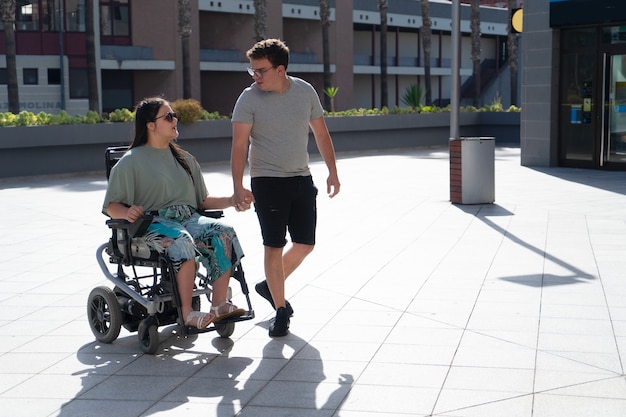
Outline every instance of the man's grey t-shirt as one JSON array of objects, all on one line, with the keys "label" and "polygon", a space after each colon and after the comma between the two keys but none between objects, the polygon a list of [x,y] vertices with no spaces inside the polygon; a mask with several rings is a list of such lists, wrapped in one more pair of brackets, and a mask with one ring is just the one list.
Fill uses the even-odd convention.
[{"label": "man's grey t-shirt", "polygon": [[291,85],[284,93],[266,92],[258,88],[255,83],[242,92],[235,105],[231,122],[241,122],[253,125],[250,136],[249,164],[251,177],[286,177],[310,175],[307,147],[309,135],[309,122],[323,116],[323,109],[316,91],[308,82],[296,77],[288,76]]}]

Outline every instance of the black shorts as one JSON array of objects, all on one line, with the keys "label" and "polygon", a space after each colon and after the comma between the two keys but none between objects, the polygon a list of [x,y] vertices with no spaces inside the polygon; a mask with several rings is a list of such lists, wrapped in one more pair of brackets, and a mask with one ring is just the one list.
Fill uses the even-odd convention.
[{"label": "black shorts", "polygon": [[286,178],[272,177],[256,177],[251,179],[251,187],[255,200],[255,209],[260,225],[264,246],[283,248],[287,242],[286,233],[288,229],[292,242],[309,245],[314,245],[317,218],[316,199],[318,191],[314,184],[311,176],[299,176]]}]

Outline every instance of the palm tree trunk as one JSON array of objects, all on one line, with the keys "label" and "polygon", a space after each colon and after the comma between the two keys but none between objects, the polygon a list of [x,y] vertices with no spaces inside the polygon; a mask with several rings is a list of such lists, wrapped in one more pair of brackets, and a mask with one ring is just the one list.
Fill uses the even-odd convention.
[{"label": "palm tree trunk", "polygon": [[88,101],[89,109],[97,113],[101,113],[100,109],[98,83],[98,77],[96,63],[95,32],[94,9],[94,0],[85,0],[85,16],[86,46],[87,73],[88,91]]},{"label": "palm tree trunk", "polygon": [[480,107],[481,81],[481,45],[480,38],[481,34],[480,29],[480,0],[471,0],[471,16],[470,20],[471,34],[471,57],[473,64],[473,81],[474,85],[473,98],[473,106],[477,108]]},{"label": "palm tree trunk", "polygon": [[511,101],[510,105],[517,105],[518,100],[517,95],[517,44],[517,36],[512,29],[511,22],[512,13],[517,6],[517,0],[508,0],[509,17],[507,30],[508,36],[507,40],[508,58],[510,75],[511,83],[510,87]]},{"label": "palm tree trunk", "polygon": [[191,27],[191,9],[190,0],[178,0],[178,14],[179,18],[178,23],[178,31],[181,39],[182,53],[183,79],[183,99],[192,98],[191,83],[190,45]]},{"label": "palm tree trunk", "polygon": [[7,67],[8,83],[7,87],[9,112],[16,114],[20,112],[19,105],[19,98],[17,72],[16,57],[15,26],[16,4],[16,0],[2,0],[1,5],[2,20],[4,28],[5,36],[6,61]]},{"label": "palm tree trunk", "polygon": [[[320,0],[320,18],[322,29],[323,66],[323,77],[324,91],[328,91],[331,86],[330,57],[329,31],[330,21],[330,6],[328,0]],[[324,108],[332,110],[332,99],[326,94],[324,94]]]},{"label": "palm tree trunk", "polygon": [[381,22],[380,29],[380,70],[381,104],[381,108],[388,106],[388,93],[387,60],[387,37],[388,27],[387,22],[388,0],[379,0],[379,6]]},{"label": "palm tree trunk", "polygon": [[431,88],[432,84],[431,79],[431,66],[430,62],[431,54],[431,47],[432,43],[431,36],[432,31],[431,29],[432,23],[429,14],[429,9],[428,0],[421,0],[422,24],[421,30],[423,50],[423,61],[425,76],[425,105],[429,107],[432,103],[432,97]]},{"label": "palm tree trunk", "polygon": [[267,25],[266,21],[267,17],[266,12],[266,0],[254,0],[255,15],[254,16],[255,41],[260,41],[266,38]]}]

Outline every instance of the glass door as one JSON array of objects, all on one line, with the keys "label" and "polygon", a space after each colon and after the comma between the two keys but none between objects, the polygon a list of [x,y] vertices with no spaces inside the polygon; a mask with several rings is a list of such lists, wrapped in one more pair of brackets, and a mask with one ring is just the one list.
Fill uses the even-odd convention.
[{"label": "glass door", "polygon": [[626,54],[607,54],[605,60],[605,92],[604,96],[602,140],[600,152],[600,167],[608,167],[616,163],[626,163]]},{"label": "glass door", "polygon": [[595,78],[598,73],[598,59],[597,28],[577,28],[563,31],[561,36],[562,46],[560,73],[560,80],[559,145],[559,165],[577,167],[594,168],[597,163],[594,154],[596,150],[595,135],[598,130],[597,105],[600,101],[601,84]]}]

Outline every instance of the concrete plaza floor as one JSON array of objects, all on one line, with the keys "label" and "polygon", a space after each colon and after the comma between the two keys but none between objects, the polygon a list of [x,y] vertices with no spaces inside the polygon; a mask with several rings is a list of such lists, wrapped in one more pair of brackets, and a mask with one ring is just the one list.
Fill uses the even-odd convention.
[{"label": "concrete plaza floor", "polygon": [[[378,153],[338,154],[342,192],[332,200],[324,194],[325,168],[316,158],[311,166],[320,189],[318,247],[287,283],[287,295],[295,310],[289,337],[270,339],[266,331],[273,310],[255,292],[251,295],[257,318],[238,324],[231,339],[220,339],[214,332],[185,338],[176,335],[175,326],[160,327],[161,343],[156,355],[142,355],[136,335],[123,329],[118,339],[108,346],[95,341],[86,319],[86,301],[91,288],[109,284],[96,263],[95,250],[110,237],[100,210],[106,184],[103,172],[71,176],[5,179],[0,184],[0,417],[106,416],[375,417],[424,416],[469,417],[550,417],[599,416],[624,417],[626,406],[626,172],[521,167],[519,147],[496,148],[496,203],[481,205],[456,205],[449,202],[449,162],[447,148],[395,150]],[[262,245],[254,212],[237,213],[227,209],[225,220],[236,227],[246,254],[244,266],[249,287],[262,278]],[[211,194],[227,194],[232,189],[227,163],[203,166]],[[237,283],[233,282],[235,304],[245,305]]]}]

